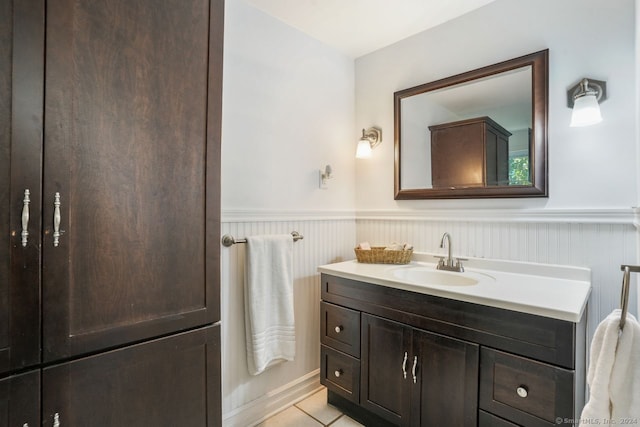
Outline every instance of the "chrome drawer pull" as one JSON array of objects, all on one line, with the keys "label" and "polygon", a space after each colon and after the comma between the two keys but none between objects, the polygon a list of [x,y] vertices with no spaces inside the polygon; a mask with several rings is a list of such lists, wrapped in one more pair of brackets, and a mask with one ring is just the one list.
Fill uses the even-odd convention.
[{"label": "chrome drawer pull", "polygon": [[416,370],[418,360],[417,356],[414,356],[414,360],[412,370],[413,381],[414,385],[417,381]]},{"label": "chrome drawer pull", "polygon": [[344,329],[342,325],[338,325],[340,326],[336,326],[334,329],[336,333],[339,333]]},{"label": "chrome drawer pull", "polygon": [[522,398],[526,398],[528,395],[528,389],[523,385],[519,386],[516,391],[519,397],[520,396]]},{"label": "chrome drawer pull", "polygon": [[337,369],[334,373],[335,377],[340,377],[342,374],[343,372],[340,368],[338,371]]},{"label": "chrome drawer pull", "polygon": [[[60,230],[61,217],[60,208],[61,203],[60,200],[60,193],[56,191],[54,198],[54,222],[53,243],[54,247],[59,246]],[[54,427],[56,427],[55,425],[54,423]]]},{"label": "chrome drawer pull", "polygon": [[59,427],[61,426],[59,418],[59,413],[55,413],[54,417],[53,426],[54,427]]},{"label": "chrome drawer pull", "polygon": [[406,365],[408,357],[408,353],[406,352],[405,351],[402,366],[403,376],[405,380],[407,377]]},{"label": "chrome drawer pull", "polygon": [[28,233],[29,215],[30,193],[30,189],[25,189],[24,192],[23,206],[21,218],[22,226],[21,238],[22,238],[21,242],[23,247],[27,246],[29,231]]}]

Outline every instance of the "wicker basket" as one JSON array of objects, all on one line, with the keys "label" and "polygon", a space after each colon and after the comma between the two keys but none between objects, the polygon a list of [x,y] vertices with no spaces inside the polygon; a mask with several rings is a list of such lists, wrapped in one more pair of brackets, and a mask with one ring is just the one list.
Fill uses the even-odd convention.
[{"label": "wicker basket", "polygon": [[410,262],[413,251],[413,249],[403,250],[385,250],[385,247],[373,247],[369,250],[365,250],[358,248],[354,248],[356,256],[358,262],[363,263],[394,264],[406,264]]}]

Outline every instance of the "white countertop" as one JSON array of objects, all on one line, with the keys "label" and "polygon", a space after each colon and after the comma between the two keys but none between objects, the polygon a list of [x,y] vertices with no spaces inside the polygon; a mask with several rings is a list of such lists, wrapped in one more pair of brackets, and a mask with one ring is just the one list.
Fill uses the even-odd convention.
[{"label": "white countertop", "polygon": [[478,284],[470,285],[445,285],[427,284],[400,279],[395,276],[397,270],[417,267],[436,270],[436,261],[432,254],[414,253],[412,262],[405,265],[375,264],[360,263],[355,260],[324,265],[317,268],[319,272],[354,280],[436,296],[521,312],[578,323],[582,318],[591,290],[591,273],[589,268],[473,258],[463,262],[465,272],[439,272],[475,279]]}]

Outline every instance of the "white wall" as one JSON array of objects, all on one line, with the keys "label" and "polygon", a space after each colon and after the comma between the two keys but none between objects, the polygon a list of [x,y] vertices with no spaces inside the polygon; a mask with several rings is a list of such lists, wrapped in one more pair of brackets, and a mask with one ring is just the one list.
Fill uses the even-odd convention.
[{"label": "white wall", "polygon": [[[221,270],[223,413],[224,425],[244,427],[252,425],[319,387],[319,308],[320,292],[317,266],[352,256],[355,238],[354,195],[355,184],[354,81],[354,65],[352,60],[250,6],[243,0],[226,0],[223,99],[222,153],[222,231],[241,238],[247,235],[300,232],[305,238],[294,245],[294,295],[296,326],[296,360],[275,366],[255,378],[247,372],[244,333],[244,246],[239,244],[229,248],[221,248]],[[331,163],[334,177],[325,191],[318,188],[318,170]]]},{"label": "white wall", "polygon": [[[481,208],[511,207],[518,208],[629,208],[637,203],[637,173],[634,123],[636,119],[634,71],[634,0],[498,0],[470,13],[356,60],[356,125],[360,127],[376,125],[381,127],[387,138],[375,151],[373,160],[357,162],[357,188],[356,205],[358,210],[384,209]],[[393,201],[393,92],[547,48],[550,52],[549,95],[549,169],[550,195],[548,199],[405,201]],[[570,109],[566,107],[566,90],[584,76],[607,81],[609,99],[601,105],[604,123],[587,128],[569,128]]]},{"label": "white wall", "polygon": [[[228,0],[226,6],[222,140],[222,206],[224,210],[269,210],[306,209],[315,210],[354,209],[354,164],[355,140],[358,134],[353,132],[354,112],[354,65],[351,59],[254,8],[241,0]],[[327,191],[318,189],[318,170],[330,163],[335,173]]]}]

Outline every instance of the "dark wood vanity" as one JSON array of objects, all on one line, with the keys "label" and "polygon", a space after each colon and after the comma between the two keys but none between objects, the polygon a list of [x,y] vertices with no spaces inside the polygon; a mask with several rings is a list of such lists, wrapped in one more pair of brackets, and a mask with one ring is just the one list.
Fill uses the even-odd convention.
[{"label": "dark wood vanity", "polygon": [[321,313],[321,381],[328,389],[329,402],[366,426],[551,426],[577,419],[584,403],[586,316],[578,323],[429,295],[340,277],[324,273],[321,277],[322,292]]}]

